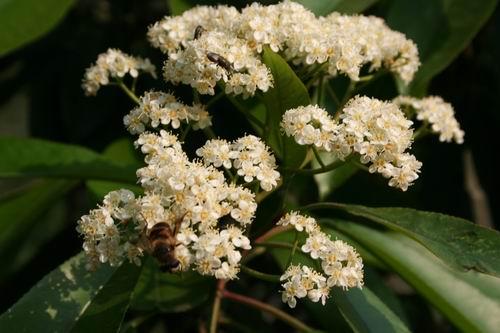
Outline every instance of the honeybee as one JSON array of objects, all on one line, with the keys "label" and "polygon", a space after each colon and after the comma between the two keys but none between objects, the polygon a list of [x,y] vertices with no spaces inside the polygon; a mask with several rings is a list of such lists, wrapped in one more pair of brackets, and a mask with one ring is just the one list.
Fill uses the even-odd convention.
[{"label": "honeybee", "polygon": [[178,243],[176,237],[177,234],[184,216],[175,221],[174,229],[166,222],[159,222],[153,226],[147,235],[147,239],[151,255],[159,262],[161,271],[166,272],[174,272],[179,268],[180,262],[175,255],[175,250]]},{"label": "honeybee", "polygon": [[207,52],[206,54],[208,59],[212,62],[227,70],[228,72],[232,72],[233,68],[232,69],[232,65],[227,59],[220,55],[216,53],[212,52]]},{"label": "honeybee", "polygon": [[200,25],[199,25],[195,28],[194,35],[194,40],[195,40],[201,37],[201,35],[207,30],[205,29]]}]

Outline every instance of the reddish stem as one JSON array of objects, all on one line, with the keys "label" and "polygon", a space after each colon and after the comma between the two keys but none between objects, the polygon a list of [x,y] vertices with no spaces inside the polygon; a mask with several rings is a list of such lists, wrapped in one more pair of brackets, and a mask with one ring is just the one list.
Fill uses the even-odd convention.
[{"label": "reddish stem", "polygon": [[254,240],[254,243],[258,244],[263,242],[272,237],[276,235],[292,229],[294,227],[288,226],[276,226]]},{"label": "reddish stem", "polygon": [[267,312],[271,314],[277,318],[289,324],[289,325],[302,332],[313,332],[313,329],[297,319],[283,311],[275,307],[268,304],[247,296],[231,292],[227,290],[222,290],[222,296],[226,298],[249,306]]}]

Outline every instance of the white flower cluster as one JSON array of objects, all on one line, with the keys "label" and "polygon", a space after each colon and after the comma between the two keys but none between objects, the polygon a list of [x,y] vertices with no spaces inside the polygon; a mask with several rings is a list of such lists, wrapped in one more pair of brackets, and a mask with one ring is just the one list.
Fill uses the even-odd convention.
[{"label": "white flower cluster", "polygon": [[[296,142],[301,145],[315,145],[318,149],[330,152],[336,148],[340,148],[340,145],[335,145],[335,139],[339,137],[339,126],[325,110],[316,105],[309,105],[307,106],[300,106],[296,108],[288,110],[284,114],[281,122],[281,126],[286,135],[293,136]],[[350,149],[343,147],[344,151],[342,157],[346,156],[350,153]]]},{"label": "white flower cluster", "polygon": [[[360,15],[350,16],[333,13],[320,22],[320,26],[325,26],[324,30],[328,31],[330,39],[337,39],[336,47],[338,53],[329,58],[329,73],[334,74],[335,69],[346,74],[353,80],[359,80],[360,69],[366,64],[370,64],[370,71],[376,70],[382,67],[398,75],[401,80],[407,84],[411,82],[420,65],[418,50],[414,42],[406,38],[404,34],[390,29],[381,18],[371,16],[367,17]],[[325,39],[315,40],[318,45],[329,40]],[[313,32],[310,38],[315,39],[319,35]]]},{"label": "white flower cluster", "polygon": [[[353,80],[359,80],[360,69],[368,63],[370,72],[383,67],[396,74],[406,83],[411,81],[420,64],[416,45],[402,34],[392,30],[379,18],[359,15],[351,16],[333,13],[325,17],[317,17],[300,4],[289,1],[285,1],[278,4],[266,6],[256,3],[251,4],[239,12],[234,8],[226,6],[211,7],[199,6],[184,12],[181,16],[167,17],[151,26],[148,33],[151,44],[169,55],[164,75],[169,79],[190,84],[203,93],[212,93],[213,82],[221,79],[234,82],[226,83],[226,88],[239,94],[246,80],[254,81],[261,90],[267,89],[272,81],[264,78],[269,75],[260,66],[259,55],[264,46],[268,46],[275,52],[281,51],[285,58],[297,65],[325,64],[322,69],[331,75],[335,75],[339,72],[347,75]],[[211,66],[207,58],[207,52],[214,52],[225,58],[232,67],[233,71],[224,70],[216,66]],[[195,32],[200,25],[205,32],[200,36]],[[240,69],[250,76],[239,77]],[[252,96],[252,91],[242,91]]]},{"label": "white flower cluster", "polygon": [[361,288],[363,284],[363,263],[361,258],[353,247],[340,240],[331,240],[329,235],[323,233],[314,218],[304,216],[294,212],[289,212],[277,224],[285,226],[290,225],[300,232],[306,232],[308,236],[305,243],[301,248],[302,252],[309,254],[312,259],[319,259],[323,273],[318,272],[306,266],[301,266],[291,265],[280,278],[281,281],[286,281],[281,286],[285,289],[282,293],[282,300],[293,308],[296,306],[296,298],[303,298],[307,296],[311,301],[316,302],[320,300],[324,306],[332,287],[341,287],[345,289],[356,287]]},{"label": "white flower cluster", "polygon": [[[144,196],[137,198],[126,196],[127,199],[114,200],[112,205],[105,200],[104,206],[83,217],[79,222],[78,231],[85,236],[84,249],[94,261],[118,263],[124,259],[125,248],[133,253],[142,253],[148,249],[146,240],[149,231],[158,223],[168,223],[173,231],[179,227],[176,237],[178,243],[175,249],[175,257],[180,263],[179,270],[186,270],[193,266],[201,274],[215,276],[220,279],[234,279],[238,273],[242,250],[250,249],[250,241],[243,233],[248,225],[252,222],[257,206],[252,192],[242,187],[226,183],[223,173],[210,166],[205,166],[197,162],[189,161],[176,137],[162,129],[159,135],[145,132],[140,135],[136,144],[146,156],[147,166],[137,171],[140,183],[144,189]],[[137,262],[138,256],[129,256],[132,260]],[[220,219],[225,219],[223,224]],[[118,227],[123,225],[123,230]]]},{"label": "white flower cluster", "polygon": [[108,49],[106,52],[99,55],[95,64],[86,69],[82,85],[86,95],[95,95],[101,86],[108,85],[110,81],[110,78],[123,78],[127,73],[134,78],[137,78],[140,72],[148,73],[156,78],[155,67],[147,58],[145,59],[128,55],[117,49]]},{"label": "white flower cluster", "polygon": [[139,134],[144,132],[147,126],[154,128],[164,125],[170,125],[174,130],[180,127],[181,122],[192,123],[193,129],[202,129],[211,126],[211,117],[202,104],[195,104],[188,106],[178,101],[174,95],[167,93],[155,91],[151,91],[146,93],[141,97],[139,106],[131,110],[129,114],[124,117],[124,124],[131,134]]},{"label": "white flower cluster", "polygon": [[401,106],[409,106],[416,111],[416,116],[418,120],[428,122],[431,126],[432,131],[439,134],[439,140],[442,142],[451,142],[452,140],[461,145],[464,141],[464,133],[455,117],[455,113],[452,105],[446,102],[440,96],[430,96],[420,99],[408,96],[398,96],[393,102]]},{"label": "white flower cluster", "polygon": [[108,193],[105,197],[102,206],[93,210],[87,215],[82,216],[78,222],[77,231],[84,236],[83,248],[87,255],[89,269],[94,269],[100,261],[103,263],[108,262],[112,266],[119,265],[125,257],[139,265],[143,250],[137,243],[137,230],[128,221],[138,213],[139,207],[132,192],[124,189],[121,190]]},{"label": "white flower cluster", "polygon": [[377,172],[390,179],[389,185],[405,191],[417,179],[421,164],[414,156],[405,151],[411,147],[413,132],[411,128],[412,122],[406,118],[396,104],[382,101],[373,98],[356,96],[348,102],[343,109],[338,123],[328,115],[326,111],[316,106],[299,107],[285,112],[281,125],[285,133],[289,136],[293,136],[297,143],[304,145],[314,145],[323,151],[330,151],[336,154],[338,158],[342,159],[354,152],[359,154],[362,163],[370,163],[369,172]]},{"label": "white flower cluster", "polygon": [[181,16],[167,17],[157,22],[148,29],[148,38],[153,46],[169,54],[187,46],[187,42],[193,39],[196,27],[201,25],[206,31],[220,30],[224,30],[224,27],[229,27],[239,21],[240,14],[236,8],[228,6],[220,5],[216,7],[206,6],[196,6],[184,12]]},{"label": "white flower cluster", "polygon": [[396,104],[382,101],[373,98],[356,96],[347,103],[340,116],[346,141],[351,141],[351,145],[354,151],[360,154],[362,163],[370,163],[369,172],[377,172],[390,179],[389,185],[405,191],[417,178],[422,164],[414,156],[405,151],[411,147],[413,134],[411,127],[412,121],[408,120]]},{"label": "white flower cluster", "polygon": [[237,174],[243,177],[244,181],[248,183],[254,181],[254,178],[258,180],[261,188],[266,191],[270,191],[277,186],[277,182],[280,178],[280,174],[277,170],[275,158],[270,152],[268,147],[264,144],[260,138],[252,135],[248,135],[231,142],[221,139],[208,140],[205,145],[197,150],[196,154],[203,158],[205,165],[212,165],[217,168],[222,166],[227,169],[233,167],[237,170]]},{"label": "white flower cluster", "polygon": [[257,89],[266,92],[273,84],[271,75],[268,69],[248,46],[245,41],[222,31],[206,31],[198,38],[187,42],[185,47],[169,54],[169,58],[164,64],[164,74],[165,80],[176,84],[181,83],[190,85],[200,93],[213,95],[216,84],[221,79],[224,83],[226,93],[242,94],[244,98],[254,95]]}]

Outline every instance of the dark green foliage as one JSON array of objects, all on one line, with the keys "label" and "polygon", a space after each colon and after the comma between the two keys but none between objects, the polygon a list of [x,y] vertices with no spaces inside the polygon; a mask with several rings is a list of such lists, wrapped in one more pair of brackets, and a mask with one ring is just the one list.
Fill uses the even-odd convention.
[{"label": "dark green foliage", "polygon": [[[216,293],[214,280],[194,273],[166,274],[159,271],[156,261],[146,256],[141,267],[126,263],[116,269],[104,265],[95,272],[86,271],[81,253],[49,272],[82,245],[75,232],[76,220],[112,190],[126,187],[140,196],[142,189],[136,185],[136,170],[144,164],[122,125],[122,118],[134,105],[111,87],[104,87],[97,98],[85,98],[79,84],[85,68],[109,47],[119,47],[128,53],[150,57],[159,69],[165,56],[149,47],[145,37],[146,27],[168,13],[176,15],[195,5],[212,5],[221,1],[161,0],[148,2],[24,0],[0,0],[0,114],[13,97],[24,100],[29,134],[37,138],[0,137],[0,286],[8,295],[0,303],[5,312],[0,317],[0,332],[179,332],[199,330],[208,324],[212,299]],[[280,304],[279,285],[240,274],[240,279],[229,284],[228,290],[255,297],[292,314],[312,327],[331,332],[404,332],[421,330],[452,331],[452,325],[465,332],[496,332],[500,326],[500,234],[457,217],[426,211],[434,210],[469,218],[471,214],[462,179],[462,148],[440,145],[426,139],[415,144],[416,155],[425,162],[421,178],[405,195],[387,187],[385,179],[366,174],[352,162],[326,174],[311,176],[295,174],[288,169],[296,169],[306,160],[306,148],[281,134],[279,124],[286,109],[309,104],[317,92],[306,87],[283,57],[266,48],[262,58],[274,77],[274,88],[249,100],[226,98],[213,105],[214,130],[219,137],[232,139],[242,131],[263,136],[281,162],[284,185],[261,201],[250,235],[259,236],[273,226],[284,212],[325,199],[374,206],[393,205],[417,208],[380,208],[336,203],[322,207],[328,209],[321,227],[334,238],[341,238],[357,248],[366,266],[365,289],[334,290],[325,307],[303,299],[293,311]],[[417,96],[438,92],[454,102],[474,155],[482,157],[477,170],[493,205],[498,182],[493,137],[498,130],[498,48],[493,45],[498,35],[498,11],[477,40],[471,42],[495,10],[498,1],[443,0],[435,1],[389,0],[298,1],[321,16],[333,12],[352,13],[363,12],[384,17],[391,28],[403,32],[417,43],[423,64],[409,88],[385,75],[357,92],[389,100],[398,91]],[[223,300],[220,332],[289,331],[290,327],[256,310]],[[273,249],[252,260],[248,266],[270,274],[280,274],[288,261],[291,249]],[[187,104],[194,100],[190,89],[141,78],[137,87],[140,92],[151,89],[172,90]],[[386,278],[396,273],[413,288],[412,296],[402,296]],[[238,103],[268,126],[262,130],[242,113],[233,117],[233,104]],[[188,136],[185,145],[189,155],[204,142]],[[271,240],[293,244],[294,232],[284,232]],[[349,82],[341,77],[331,86],[344,92]],[[315,264],[298,250],[293,262]],[[323,95],[324,103],[332,114],[338,107]],[[241,8],[247,1],[222,1]],[[436,308],[442,316],[437,320]]]}]

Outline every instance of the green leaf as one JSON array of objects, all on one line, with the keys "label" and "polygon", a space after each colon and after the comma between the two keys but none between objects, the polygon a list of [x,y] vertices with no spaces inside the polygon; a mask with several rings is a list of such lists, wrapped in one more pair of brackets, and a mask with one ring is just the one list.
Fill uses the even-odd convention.
[{"label": "green leaf", "polygon": [[430,80],[448,66],[470,42],[494,11],[497,1],[493,0],[474,1],[466,0],[438,0],[434,1],[418,0],[392,0],[386,19],[391,28],[403,32],[417,44],[421,58],[422,65],[409,88],[409,92],[414,95],[420,96],[424,95]]},{"label": "green leaf", "polygon": [[255,219],[251,225],[251,231],[253,235],[258,235],[262,234],[271,228],[276,223],[276,219],[279,218],[282,213],[283,209],[285,196],[287,192],[283,185],[274,191],[258,204]]},{"label": "green leaf", "polygon": [[269,127],[267,141],[278,156],[282,159],[284,166],[293,167],[298,167],[303,161],[306,155],[306,148],[297,144],[293,139],[286,136],[282,136],[280,128],[280,124],[283,114],[289,109],[304,105],[310,104],[310,100],[307,89],[301,81],[283,58],[265,46],[263,53],[263,61],[270,70],[274,79],[274,87],[263,94],[263,100],[267,110],[267,118],[266,125]]},{"label": "green leaf", "polygon": [[391,229],[402,233],[418,241],[446,263],[457,268],[476,271],[497,276],[500,276],[500,232],[482,227],[463,219],[442,214],[415,210],[408,208],[373,208],[355,205],[332,203],[317,204],[317,207],[342,209],[352,215],[362,217],[383,225]]},{"label": "green leaf", "polygon": [[[306,306],[312,311],[319,312],[318,316],[324,317],[333,311],[333,307],[337,306],[345,319],[355,332],[409,332],[408,328],[395,313],[366,286],[361,289],[352,288],[348,292],[333,287],[331,296],[322,310],[317,305],[305,300]],[[289,258],[290,250],[284,249],[273,249],[272,254],[277,261],[280,267],[284,270]],[[299,248],[294,257],[294,263],[302,263],[315,268],[317,266],[311,258],[301,253]],[[274,241],[285,241],[292,243],[293,232],[288,232],[277,235],[271,239]],[[328,317],[320,321],[324,323],[329,323]],[[330,229],[322,228],[324,232],[330,233]]]},{"label": "green leaf", "polygon": [[328,221],[338,229],[354,238],[370,250],[395,271],[400,275],[462,331],[469,332],[497,332],[500,325],[500,279],[487,275],[471,271],[467,272],[462,272],[451,269],[416,242],[401,234],[381,232],[358,224],[346,221]]},{"label": "green leaf", "polygon": [[326,198],[343,185],[353,176],[360,170],[358,166],[352,162],[347,162],[347,163],[329,172],[314,175],[315,180],[318,186],[321,201]]},{"label": "green leaf", "polygon": [[362,258],[364,263],[369,265],[383,270],[387,270],[387,266],[369,251],[352,238],[336,230],[329,228],[321,228],[324,232],[331,236],[332,239],[339,239],[347,243],[355,248]]},{"label": "green leaf", "polygon": [[167,0],[167,2],[169,9],[170,15],[175,16],[180,15],[185,11],[193,7],[193,5],[190,1],[186,0]]},{"label": "green leaf", "polygon": [[342,314],[351,327],[356,332],[410,332],[406,326],[397,315],[390,310],[385,303],[380,300],[370,289],[364,286],[362,290],[355,288],[345,291],[335,288],[332,293],[333,300],[339,308]]},{"label": "green leaf", "polygon": [[40,281],[14,305],[0,317],[0,332],[68,332],[77,322],[81,315],[91,304],[94,298],[100,293],[104,292],[106,283],[112,278],[116,269],[104,264],[94,272],[88,272],[85,267],[84,253],[80,254],[72,258],[47,275]]},{"label": "green leaf", "polygon": [[[33,228],[38,228],[43,214],[72,188],[76,185],[76,181],[55,180],[51,181],[38,181],[34,183],[26,190],[0,201],[0,261],[4,263],[0,275],[0,281],[8,275],[21,267],[35,255],[37,247],[46,242],[53,233],[51,228],[52,222],[45,226],[40,225],[43,229],[34,234],[32,232]],[[56,230],[60,229],[57,225]]]},{"label": "green leaf", "polygon": [[[396,314],[407,327],[409,326],[408,316],[403,306],[402,301],[391,287],[386,281],[386,272],[390,270],[385,263],[383,263],[377,258],[376,260],[383,265],[383,271],[379,273],[367,260],[364,260],[364,283],[379,299],[383,300],[384,304],[388,306],[394,314]],[[352,241],[350,244],[358,250],[359,243]],[[370,252],[373,257],[374,255]]]},{"label": "green leaf", "polygon": [[338,4],[334,10],[341,13],[348,14],[353,14],[360,13],[366,10],[379,1],[377,0],[339,0]]},{"label": "green leaf", "polygon": [[71,332],[80,332],[84,333],[89,332],[117,332],[120,327],[130,303],[133,292],[142,268],[137,265],[125,262],[116,271],[111,278],[95,297],[79,318]]},{"label": "green leaf", "polygon": [[56,178],[79,179],[99,179],[125,182],[134,184],[136,180],[135,171],[134,167],[124,166],[110,159],[105,158],[95,152],[85,148],[77,146],[29,138],[0,138],[0,154],[2,157],[0,160],[0,178],[15,177],[41,177]]},{"label": "green leaf", "polygon": [[42,36],[51,30],[65,15],[73,3],[73,0],[0,0],[0,57]]},{"label": "green leaf", "polygon": [[[132,142],[126,138],[115,140],[106,148],[102,154],[105,157],[125,167],[133,169],[137,169],[143,166],[143,163],[137,153]],[[143,194],[143,189],[139,186],[130,184],[130,183],[90,180],[85,183],[87,187],[93,195],[95,200],[99,201],[108,193],[115,190],[124,189],[130,190],[137,195]]]},{"label": "green leaf", "polygon": [[377,2],[379,0],[331,0],[327,1],[309,0],[296,0],[294,1],[300,3],[313,12],[317,15],[325,16],[329,14],[334,11],[349,14],[359,13],[365,10]]},{"label": "green leaf", "polygon": [[[320,201],[325,199],[337,189],[339,188],[353,176],[359,171],[359,167],[355,163],[351,161],[347,161],[346,163],[335,169],[331,171],[314,175],[315,181],[318,187]],[[336,161],[336,157],[330,153],[320,153],[322,161],[327,165],[331,163]],[[313,168],[320,168],[321,166],[315,158],[312,162]]]},{"label": "green leaf", "polygon": [[207,300],[213,287],[212,280],[192,271],[181,273],[172,274],[161,272],[156,261],[152,257],[145,260],[144,267],[135,289],[131,307],[135,310],[146,311],[159,310],[163,312],[182,312],[193,308],[201,304]]}]

